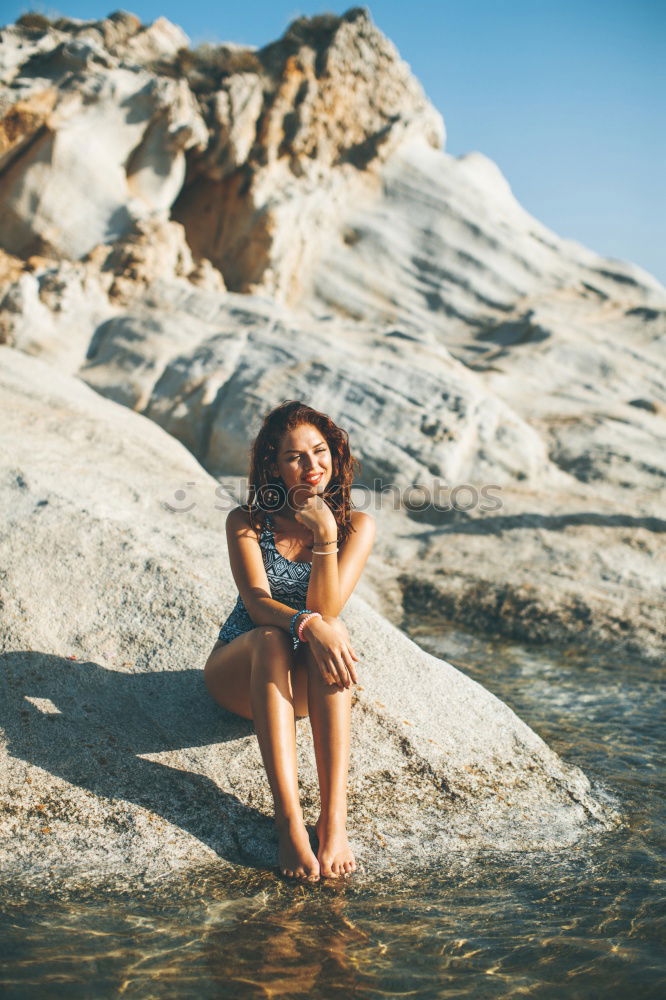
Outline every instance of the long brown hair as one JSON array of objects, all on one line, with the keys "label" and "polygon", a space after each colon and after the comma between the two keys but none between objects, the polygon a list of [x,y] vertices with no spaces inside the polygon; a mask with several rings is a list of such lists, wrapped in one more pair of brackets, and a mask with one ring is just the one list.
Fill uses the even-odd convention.
[{"label": "long brown hair", "polygon": [[247,509],[250,515],[250,523],[258,534],[263,528],[267,513],[276,508],[287,498],[282,478],[275,478],[271,473],[272,466],[276,465],[280,443],[285,433],[303,424],[311,424],[319,430],[327,442],[332,457],[332,471],[331,480],[321,495],[331,509],[337,523],[339,543],[345,541],[353,530],[351,522],[351,490],[355,472],[361,469],[361,463],[351,455],[348,433],[337,425],[330,417],[297,400],[288,400],[276,407],[267,414],[251,448]]}]

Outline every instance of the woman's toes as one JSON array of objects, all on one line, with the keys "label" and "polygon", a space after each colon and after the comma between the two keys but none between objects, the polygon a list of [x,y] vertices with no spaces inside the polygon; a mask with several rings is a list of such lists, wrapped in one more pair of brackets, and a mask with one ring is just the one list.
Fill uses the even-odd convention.
[{"label": "woman's toes", "polygon": [[[279,862],[284,876],[300,881],[317,879],[319,872],[318,862],[311,848],[307,831],[302,821],[292,820],[279,824]],[[293,861],[294,867],[288,867]]]}]

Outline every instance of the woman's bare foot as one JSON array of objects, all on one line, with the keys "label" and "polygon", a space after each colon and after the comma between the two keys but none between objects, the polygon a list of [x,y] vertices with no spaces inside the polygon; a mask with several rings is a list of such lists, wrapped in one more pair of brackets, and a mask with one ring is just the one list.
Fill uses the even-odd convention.
[{"label": "woman's bare foot", "polygon": [[345,821],[328,818],[325,822],[321,815],[314,826],[319,842],[318,858],[321,877],[335,878],[351,874],[357,867],[353,854],[348,841]]},{"label": "woman's bare foot", "polygon": [[311,848],[309,837],[302,818],[289,818],[276,823],[279,833],[279,863],[282,874],[292,878],[313,881],[320,880],[320,865]]}]

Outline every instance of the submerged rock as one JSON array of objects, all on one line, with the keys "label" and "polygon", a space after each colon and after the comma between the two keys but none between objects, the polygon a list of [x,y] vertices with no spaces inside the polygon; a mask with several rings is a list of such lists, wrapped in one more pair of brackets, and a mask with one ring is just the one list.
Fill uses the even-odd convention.
[{"label": "submerged rock", "polygon": [[[224,518],[235,502],[182,446],[149,420],[103,398],[78,381],[5,346],[0,349],[0,395],[6,444],[0,460],[1,561],[2,565],[0,709],[3,749],[0,758],[0,868],[5,879],[27,882],[48,878],[56,885],[148,879],[217,859],[228,864],[274,865],[277,859],[269,790],[252,724],[218,708],[205,693],[201,668],[236,594],[225,551]],[[353,733],[349,791],[351,837],[365,870],[429,863],[453,850],[541,850],[570,846],[588,832],[607,830],[620,821],[616,811],[592,792],[586,775],[563,761],[501,701],[451,665],[425,653],[356,595],[343,612],[361,660],[352,714]],[[308,719],[297,722],[303,807],[308,822],[318,813],[317,781]],[[209,502],[191,505],[180,484]]]}]

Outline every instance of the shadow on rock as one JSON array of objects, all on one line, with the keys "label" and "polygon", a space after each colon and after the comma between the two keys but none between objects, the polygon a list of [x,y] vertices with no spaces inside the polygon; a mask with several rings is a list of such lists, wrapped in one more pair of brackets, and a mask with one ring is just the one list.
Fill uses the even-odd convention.
[{"label": "shadow on rock", "polygon": [[666,532],[666,520],[650,516],[634,516],[626,514],[604,514],[592,512],[582,512],[558,515],[549,515],[533,512],[525,512],[513,515],[501,515],[494,517],[472,517],[458,509],[430,506],[421,508],[407,508],[407,515],[411,521],[438,526],[443,525],[450,526],[451,533],[483,535],[488,534],[500,534],[505,531],[532,528],[542,530],[559,531],[569,526],[582,526],[637,529],[641,528],[657,533]]},{"label": "shadow on rock", "polygon": [[[131,674],[107,669],[94,662],[76,661],[35,651],[19,651],[0,655],[0,727],[4,730],[9,754],[102,798],[133,802],[192,835],[231,863],[269,864],[274,852],[272,820],[218,787],[209,777],[186,769],[142,759],[139,754],[157,753],[242,740],[255,732],[252,723],[215,706],[205,690],[202,671],[193,669]],[[103,820],[122,832],[123,814],[113,809],[114,815]]]}]

